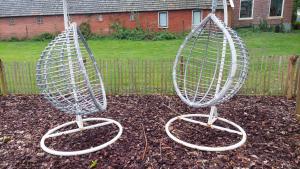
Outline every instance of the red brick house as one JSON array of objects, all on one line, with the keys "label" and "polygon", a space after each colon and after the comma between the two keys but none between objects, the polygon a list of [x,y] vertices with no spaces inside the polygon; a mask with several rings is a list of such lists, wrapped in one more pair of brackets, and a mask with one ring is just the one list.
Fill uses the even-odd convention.
[{"label": "red brick house", "polygon": [[[155,31],[167,30],[171,32],[178,32],[189,31],[195,25],[199,24],[201,20],[210,12],[211,6],[211,0],[68,0],[71,19],[75,21],[79,24],[86,22],[90,24],[92,32],[99,34],[107,34],[111,33],[111,25],[114,23],[119,23],[124,26],[129,28],[133,28],[137,26]],[[0,39],[5,39],[13,37],[22,38],[29,38],[45,32],[49,32],[53,33],[62,31],[64,29],[62,11],[62,0],[6,0],[0,2]],[[282,15],[271,18],[267,18],[271,24],[275,24],[280,23],[282,19],[285,23],[290,24],[291,16],[292,0],[234,0],[234,4],[235,8],[233,8],[233,3],[228,3],[229,9],[229,21],[231,26],[246,26],[259,23],[259,18],[265,18],[268,10],[268,4],[272,4],[271,14],[281,12],[276,6],[273,11],[273,2],[282,1]],[[222,1],[219,0],[217,15],[222,16]],[[250,7],[252,10],[252,15],[249,14]],[[248,5],[244,2],[247,1]]]},{"label": "red brick house", "polygon": [[293,0],[234,0],[234,2],[235,6],[233,16],[234,14],[234,26],[237,27],[241,27],[259,24],[261,20],[266,20],[269,24],[274,25],[283,23],[287,29],[290,29],[291,25],[293,6]]}]

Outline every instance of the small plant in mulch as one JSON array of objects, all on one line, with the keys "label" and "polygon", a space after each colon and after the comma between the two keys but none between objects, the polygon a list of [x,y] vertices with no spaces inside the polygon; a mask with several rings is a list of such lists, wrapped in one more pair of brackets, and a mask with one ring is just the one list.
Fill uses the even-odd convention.
[{"label": "small plant in mulch", "polygon": [[92,160],[90,165],[89,166],[90,169],[96,168],[98,164],[98,160]]},{"label": "small plant in mulch", "polygon": [[4,137],[0,137],[0,142],[5,143],[3,144],[7,143],[12,140],[12,138],[7,136],[2,136]]}]

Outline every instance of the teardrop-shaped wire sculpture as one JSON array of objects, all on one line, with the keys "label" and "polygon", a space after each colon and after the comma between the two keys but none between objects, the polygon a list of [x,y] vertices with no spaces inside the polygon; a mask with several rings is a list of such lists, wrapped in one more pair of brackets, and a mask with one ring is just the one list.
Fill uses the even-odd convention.
[{"label": "teardrop-shaped wire sculpture", "polygon": [[[117,122],[113,120],[104,118],[94,118],[82,119],[82,115],[105,111],[107,104],[105,91],[101,75],[92,52],[83,36],[75,23],[70,23],[67,8],[67,4],[66,0],[63,0],[65,30],[54,39],[49,44],[43,52],[37,64],[37,84],[45,98],[52,103],[53,106],[66,113],[75,114],[76,116],[76,121],[66,123],[51,130],[45,135],[43,137],[41,141],[41,147],[50,154],[67,156],[85,154],[99,150],[115,142],[122,135],[122,126]],[[57,137],[65,134],[69,134],[84,130],[105,126],[112,124],[118,126],[119,130],[118,134],[111,141],[96,147],[86,150],[65,152],[53,150],[45,146],[45,140],[48,138]],[[77,122],[78,128],[61,132],[57,131],[61,129]],[[89,126],[84,126],[84,123],[89,121],[95,121],[102,122]]]},{"label": "teardrop-shaped wire sculpture", "polygon": [[101,76],[92,53],[82,35],[77,29],[77,25],[73,23],[69,28],[54,39],[43,52],[37,66],[37,82],[39,87],[46,98],[57,108],[64,112],[78,115],[94,113],[101,111],[105,111],[107,103],[106,100],[105,92]]},{"label": "teardrop-shaped wire sculpture", "polygon": [[[225,23],[218,18],[215,13],[217,6],[217,0],[213,0],[212,5],[212,12],[201,22],[199,26],[195,27],[187,37],[181,46],[177,54],[173,69],[173,81],[176,92],[183,102],[192,107],[198,108],[211,106],[211,110],[210,115],[193,114],[191,115],[184,115],[171,119],[166,126],[166,132],[172,139],[184,145],[201,150],[210,151],[223,151],[233,149],[242,145],[246,140],[246,135],[243,129],[234,123],[222,118],[218,117],[216,105],[222,103],[231,98],[238,92],[244,83],[247,76],[248,68],[248,52],[243,42],[236,32],[227,26],[228,22],[227,5],[227,1],[223,0],[224,12],[224,19]],[[238,134],[242,136],[242,141],[232,146],[224,147],[210,147],[194,145],[180,140],[169,131],[169,125],[179,118],[189,122],[198,124],[229,132]],[[240,131],[235,131],[225,127],[217,126],[213,124],[217,120],[223,121],[232,125]],[[200,122],[192,119],[192,117],[208,117],[208,122],[206,123]]]}]

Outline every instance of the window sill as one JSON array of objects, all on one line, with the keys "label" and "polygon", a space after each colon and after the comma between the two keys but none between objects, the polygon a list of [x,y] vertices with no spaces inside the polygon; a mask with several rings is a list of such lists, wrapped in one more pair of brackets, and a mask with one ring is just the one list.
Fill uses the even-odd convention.
[{"label": "window sill", "polygon": [[284,17],[280,16],[269,16],[268,19],[284,19]]},{"label": "window sill", "polygon": [[160,29],[167,29],[169,27],[157,27]]},{"label": "window sill", "polygon": [[239,18],[240,21],[247,20],[253,20],[253,17],[249,18]]}]

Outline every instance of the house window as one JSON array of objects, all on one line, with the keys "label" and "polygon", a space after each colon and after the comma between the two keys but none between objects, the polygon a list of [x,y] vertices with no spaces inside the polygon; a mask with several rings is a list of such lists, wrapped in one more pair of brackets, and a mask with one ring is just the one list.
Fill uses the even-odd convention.
[{"label": "house window", "polygon": [[15,18],[11,17],[8,19],[9,26],[10,25],[12,25],[10,26],[15,25]]},{"label": "house window", "polygon": [[130,12],[129,19],[131,21],[135,21],[137,16],[137,13],[135,12]]},{"label": "house window", "polygon": [[43,24],[43,17],[41,16],[37,16],[36,19],[36,23],[39,24]]},{"label": "house window", "polygon": [[98,16],[97,14],[97,20],[101,22],[103,21],[103,15],[99,14]]},{"label": "house window", "polygon": [[283,10],[283,8],[284,0],[269,0],[271,1],[270,4],[270,15],[268,16],[272,17],[276,17],[280,16],[278,17],[282,16]]},{"label": "house window", "polygon": [[167,28],[168,26],[168,12],[164,11],[165,12],[159,12],[158,18],[159,22],[159,27],[162,28]]},{"label": "house window", "polygon": [[191,26],[196,26],[200,24],[201,20],[201,11],[199,10],[193,10],[192,17],[192,23],[193,25]]},{"label": "house window", "polygon": [[70,23],[74,22],[73,21],[73,18],[70,14],[68,17]]},{"label": "house window", "polygon": [[130,19],[129,17],[130,21],[135,21],[137,17],[138,13],[136,12],[131,12],[130,15]]},{"label": "house window", "polygon": [[240,3],[240,19],[249,19],[253,18],[253,0],[241,0]]}]

